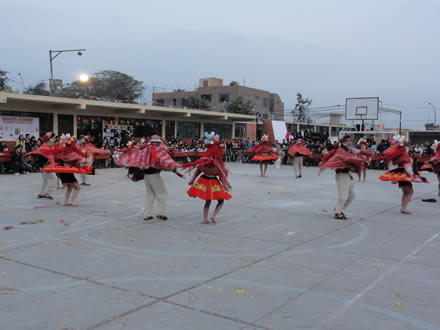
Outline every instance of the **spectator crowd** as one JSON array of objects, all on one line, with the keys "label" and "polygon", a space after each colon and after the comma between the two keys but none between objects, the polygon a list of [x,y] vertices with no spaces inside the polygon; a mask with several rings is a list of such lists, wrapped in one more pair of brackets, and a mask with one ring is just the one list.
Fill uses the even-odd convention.
[{"label": "spectator crowd", "polygon": [[[40,163],[36,157],[26,156],[27,153],[36,149],[43,144],[42,139],[28,134],[19,136],[11,150],[4,141],[0,141],[0,155],[11,154],[11,162],[0,162],[0,173],[6,173],[23,174],[40,171]],[[291,161],[287,151],[297,138],[305,140],[305,145],[312,153],[312,157],[304,157],[304,166],[319,166],[320,158],[337,147],[338,141],[332,143],[327,134],[314,134],[307,130],[301,130],[300,132],[296,132],[281,141],[275,141],[273,146],[280,156],[282,164],[290,165]],[[202,139],[197,136],[190,140],[177,137],[167,137],[166,142],[173,156],[180,162],[190,162],[196,159],[198,153],[202,153],[206,150]],[[224,149],[224,161],[231,162],[250,163],[253,155],[251,150],[260,141],[247,138],[222,139],[220,143]],[[108,159],[96,160],[94,165],[99,168],[116,167],[113,156],[121,149],[127,148],[129,142],[140,145],[145,142],[146,138],[131,138],[126,134],[122,134],[121,138],[115,139],[112,144],[107,140],[94,142],[96,146],[109,151],[112,156]],[[408,144],[410,156],[414,159],[421,157],[427,157],[435,153],[427,141],[423,144]],[[384,139],[378,144],[373,140],[367,139],[367,146],[376,154],[380,154],[390,146],[390,139]],[[386,163],[382,162],[371,161],[370,168],[375,169],[386,169]],[[417,167],[421,166],[423,162],[414,161]],[[55,137],[57,143],[60,137]]]}]

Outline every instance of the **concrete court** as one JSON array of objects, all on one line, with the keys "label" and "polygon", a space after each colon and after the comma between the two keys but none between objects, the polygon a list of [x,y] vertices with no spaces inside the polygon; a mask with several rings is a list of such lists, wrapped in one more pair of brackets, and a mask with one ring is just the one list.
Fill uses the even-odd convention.
[{"label": "concrete court", "polygon": [[[437,183],[433,175],[428,174],[431,184],[415,184],[415,197],[409,208],[414,214],[405,216],[398,211],[401,194],[396,185],[379,181],[380,171],[369,171],[366,183],[355,182],[357,197],[348,212],[353,218],[348,221],[334,220],[331,211],[335,204],[336,190],[333,170],[317,177],[317,168],[306,168],[303,179],[295,179],[292,166],[270,167],[266,178],[259,178],[257,164],[228,164],[233,197],[225,206],[214,225],[200,225],[203,201],[186,197],[188,176],[184,181],[171,173],[162,173],[170,195],[167,221],[154,220],[147,223],[142,220],[145,189],[143,182],[135,183],[128,180],[123,169],[104,169],[91,179],[92,186],[81,188],[78,207],[61,207],[64,191],[56,190],[53,201],[37,199],[41,175],[0,176],[0,226],[13,225],[14,229],[0,232],[0,329],[291,329],[303,328],[336,329],[440,329],[440,203],[423,203],[421,197],[436,197]],[[21,221],[44,219],[42,224],[20,225]]]}]

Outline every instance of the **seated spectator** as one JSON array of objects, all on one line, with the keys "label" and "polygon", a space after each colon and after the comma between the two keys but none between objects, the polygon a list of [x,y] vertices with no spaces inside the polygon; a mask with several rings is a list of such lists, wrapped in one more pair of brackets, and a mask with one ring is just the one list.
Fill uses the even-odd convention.
[{"label": "seated spectator", "polygon": [[25,139],[23,135],[20,135],[16,141],[15,146],[15,148],[20,145],[22,146],[22,150],[25,150],[26,146],[26,144]]},{"label": "seated spectator", "polygon": [[23,148],[21,144],[18,144],[13,153],[12,154],[11,167],[15,175],[24,174],[25,174],[31,171],[33,169],[25,161],[24,156],[24,152]]}]

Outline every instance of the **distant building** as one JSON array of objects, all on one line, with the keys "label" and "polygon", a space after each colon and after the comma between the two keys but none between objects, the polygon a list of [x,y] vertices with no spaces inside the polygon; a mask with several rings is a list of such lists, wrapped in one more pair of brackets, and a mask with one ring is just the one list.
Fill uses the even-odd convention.
[{"label": "distant building", "polygon": [[241,96],[244,100],[252,102],[255,106],[255,111],[260,113],[263,119],[273,119],[284,120],[284,104],[278,94],[272,93],[268,91],[242,86],[233,81],[228,85],[223,85],[223,80],[218,78],[210,78],[203,78],[199,80],[199,87],[194,91],[177,90],[173,92],[153,93],[153,104],[163,106],[181,108],[185,108],[187,99],[191,96],[209,101],[211,110],[218,111],[224,111],[228,103],[233,101],[237,97]]}]

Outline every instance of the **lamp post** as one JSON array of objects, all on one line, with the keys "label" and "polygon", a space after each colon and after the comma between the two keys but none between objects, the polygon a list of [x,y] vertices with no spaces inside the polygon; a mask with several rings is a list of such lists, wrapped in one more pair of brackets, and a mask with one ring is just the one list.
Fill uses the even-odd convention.
[{"label": "lamp post", "polygon": [[59,55],[64,52],[77,52],[78,57],[79,56],[82,56],[82,52],[87,50],[85,49],[75,49],[71,50],[49,50],[50,68],[51,79],[50,80],[50,94],[54,96],[55,88],[53,74],[53,66],[52,61]]},{"label": "lamp post", "polygon": [[433,107],[434,111],[434,123],[436,126],[436,108],[435,107],[432,103],[428,103],[428,105],[431,105]]}]

